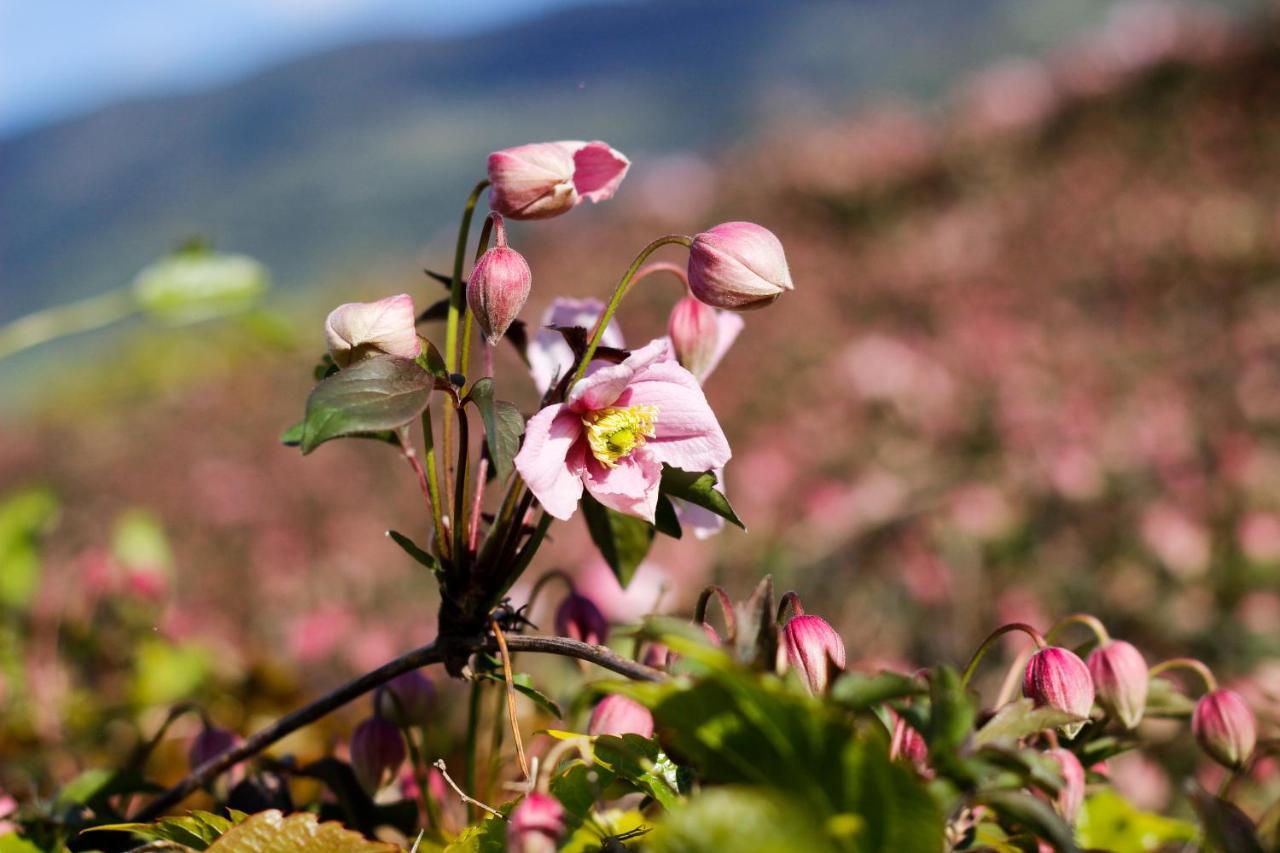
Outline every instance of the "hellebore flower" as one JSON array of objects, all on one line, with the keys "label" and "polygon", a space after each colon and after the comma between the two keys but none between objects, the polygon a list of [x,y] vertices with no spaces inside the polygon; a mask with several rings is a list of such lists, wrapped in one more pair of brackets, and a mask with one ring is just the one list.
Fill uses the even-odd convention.
[{"label": "hellebore flower", "polygon": [[532,792],[526,796],[512,812],[508,820],[507,833],[507,853],[552,853],[558,848],[560,840],[566,832],[563,807],[553,796],[539,792]]},{"label": "hellebore flower", "polygon": [[371,795],[375,793],[395,777],[406,756],[406,747],[400,731],[390,720],[375,714],[357,726],[350,741],[350,757],[353,770],[361,786]]},{"label": "hellebore flower", "polygon": [[767,306],[794,287],[781,243],[773,233],[759,225],[746,222],[730,222],[715,227],[694,237],[690,250],[688,273],[691,291],[697,299],[713,307],[738,311],[751,310]]},{"label": "hellebore flower", "polygon": [[421,350],[415,325],[416,317],[412,299],[407,293],[369,303],[349,303],[338,306],[328,316],[325,323],[325,332],[330,355],[339,367],[345,367],[370,355],[381,353],[407,359],[415,359]]},{"label": "hellebore flower", "polygon": [[561,603],[557,609],[554,619],[556,633],[587,643],[600,644],[605,643],[609,628],[608,621],[597,605],[588,597],[572,592]]},{"label": "hellebore flower", "polygon": [[788,663],[801,673],[812,694],[819,695],[825,692],[827,685],[834,674],[833,669],[837,671],[843,670],[846,664],[846,653],[843,640],[827,621],[815,615],[805,614],[789,619],[783,629],[783,643]]},{"label": "hellebore flower", "polygon": [[374,697],[374,706],[377,714],[393,721],[400,726],[419,726],[427,724],[431,718],[436,702],[436,688],[432,681],[419,670],[412,670],[396,677],[377,690]]},{"label": "hellebore flower", "polygon": [[[1025,670],[1022,691],[1024,696],[1033,699],[1035,706],[1049,706],[1077,717],[1088,718],[1094,699],[1094,687],[1088,668],[1082,660],[1069,650],[1058,647],[1046,647],[1036,652],[1030,659]],[[1084,720],[1061,727],[1068,737],[1074,737],[1084,725]]]},{"label": "hellebore flower", "polygon": [[728,443],[694,376],[669,358],[667,341],[658,340],[633,353],[620,364],[604,367],[574,384],[565,403],[546,406],[529,420],[523,445],[514,464],[532,492],[551,516],[564,521],[572,516],[585,488],[601,505],[654,521],[663,463],[687,471],[706,471],[725,465],[731,456]]},{"label": "hellebore flower", "polygon": [[600,701],[593,710],[588,725],[588,734],[593,736],[604,735],[622,736],[626,734],[636,734],[645,738],[652,737],[654,730],[654,721],[651,713],[646,707],[625,696],[615,694],[611,694]]},{"label": "hellebore flower", "polygon": [[1253,752],[1257,737],[1257,727],[1255,718],[1241,695],[1233,690],[1223,688],[1207,693],[1199,699],[1193,712],[1191,726],[1193,734],[1204,751],[1217,762],[1232,770],[1240,770],[1246,764]]},{"label": "hellebore flower", "polygon": [[691,296],[686,296],[676,303],[669,317],[668,330],[673,352],[678,362],[692,373],[700,382],[704,382],[719,363],[743,328],[744,322],[740,316],[731,312],[719,311]]},{"label": "hellebore flower", "polygon": [[[590,332],[605,309],[605,303],[595,299],[556,298],[542,316],[540,326],[531,339],[527,353],[532,377],[538,391],[545,394],[555,382],[577,367],[572,350],[561,334],[552,327],[581,327]],[[601,345],[613,348],[623,348],[624,340],[616,318],[612,318],[602,334]],[[588,369],[587,375],[603,366],[603,362],[594,362]]]},{"label": "hellebore flower", "polygon": [[485,252],[477,262],[468,280],[466,292],[469,306],[489,345],[494,346],[499,342],[526,302],[531,289],[532,275],[528,263],[520,253],[508,246],[500,217],[495,216],[496,232],[496,245]]},{"label": "hellebore flower", "polygon": [[490,208],[507,217],[518,220],[549,218],[565,212],[587,200],[597,203],[612,197],[628,171],[630,163],[626,157],[603,142],[562,141],[523,145],[494,152],[488,157],[488,175],[490,183]]},{"label": "hellebore flower", "polygon": [[1063,748],[1047,750],[1046,755],[1058,762],[1063,778],[1063,785],[1059,790],[1054,802],[1057,811],[1068,824],[1074,824],[1083,804],[1086,780],[1086,774],[1083,766],[1073,753]]},{"label": "hellebore flower", "polygon": [[1143,717],[1148,690],[1148,668],[1140,651],[1130,643],[1123,641],[1111,641],[1093,650],[1086,662],[1095,688],[1098,703],[1129,730],[1135,729]]}]

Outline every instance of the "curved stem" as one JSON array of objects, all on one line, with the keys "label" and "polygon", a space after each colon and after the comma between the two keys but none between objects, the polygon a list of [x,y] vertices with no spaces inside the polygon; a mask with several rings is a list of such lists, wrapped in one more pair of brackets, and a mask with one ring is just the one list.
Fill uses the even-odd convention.
[{"label": "curved stem", "polygon": [[648,244],[636,257],[617,285],[606,309],[596,323],[592,336],[574,375],[573,382],[579,381],[584,375],[593,357],[605,330],[614,315],[645,260],[661,247],[671,244],[679,244],[689,248],[693,239],[683,235],[665,235]]},{"label": "curved stem", "polygon": [[461,285],[465,252],[472,218],[481,194],[490,184],[487,179],[477,183],[470,194],[463,210],[456,246],[450,293],[450,301],[446,324],[445,360],[447,369],[451,372],[456,372],[459,364],[457,348],[458,328],[460,316],[465,311],[465,296],[464,289]]},{"label": "curved stem", "polygon": [[727,643],[732,644],[736,641],[736,620],[732,601],[726,591],[718,585],[710,585],[703,590],[699,597],[695,606],[694,615],[694,622],[700,625],[706,624],[706,615],[710,599],[714,594],[720,605],[725,625]]},{"label": "curved stem", "polygon": [[1045,648],[1046,644],[1044,639],[1036,629],[1024,623],[1009,623],[997,629],[987,636],[977,649],[964,670],[961,679],[962,686],[967,687],[980,662],[996,639],[1007,633],[1017,630],[1028,634],[1039,649]]},{"label": "curved stem", "polygon": [[437,550],[438,555],[448,559],[452,553],[448,536],[443,523],[443,509],[439,475],[434,445],[434,439],[430,408],[423,410],[421,421],[424,440],[424,453],[426,460],[427,483]]},{"label": "curved stem", "polygon": [[1191,671],[1199,675],[1206,688],[1206,692],[1214,692],[1217,688],[1216,679],[1212,672],[1205,664],[1198,660],[1190,658],[1174,658],[1159,663],[1151,667],[1149,671],[1149,678],[1153,678],[1165,672],[1176,669],[1183,669]]},{"label": "curved stem", "polygon": [[682,282],[687,290],[689,284],[687,267],[674,263],[665,261],[659,261],[647,265],[638,270],[632,282],[634,284],[650,275],[666,272],[673,274]]},{"label": "curved stem", "polygon": [[551,569],[538,578],[531,589],[527,597],[525,606],[531,612],[539,594],[546,585],[555,580],[560,580],[567,588],[570,595],[576,592],[572,577],[562,569]]},{"label": "curved stem", "polygon": [[132,315],[139,310],[132,289],[122,288],[71,303],[52,307],[26,315],[0,327],[0,359],[54,339],[103,327]]},{"label": "curved stem", "polygon": [[788,606],[790,606],[793,618],[804,614],[804,609],[799,596],[795,591],[789,591],[782,596],[778,606],[776,622],[782,624],[784,615],[787,611]]},{"label": "curved stem", "polygon": [[1084,613],[1074,613],[1063,617],[1056,622],[1045,635],[1046,641],[1051,642],[1067,628],[1073,624],[1079,624],[1088,627],[1093,633],[1097,640],[1099,648],[1109,643],[1111,639],[1107,630],[1101,621],[1090,614]]},{"label": "curved stem", "polygon": [[[407,671],[442,662],[447,654],[497,651],[498,647],[494,638],[486,638],[483,642],[471,643],[445,639],[417,648],[352,680],[305,706],[287,714],[249,737],[240,745],[206,762],[148,804],[133,817],[133,821],[148,822],[180,802],[187,796],[235,765],[247,760],[293,732],[321,718]],[[667,677],[664,673],[623,657],[607,648],[562,637],[513,635],[506,638],[508,651],[550,654],[586,661],[635,680],[659,682]]]}]

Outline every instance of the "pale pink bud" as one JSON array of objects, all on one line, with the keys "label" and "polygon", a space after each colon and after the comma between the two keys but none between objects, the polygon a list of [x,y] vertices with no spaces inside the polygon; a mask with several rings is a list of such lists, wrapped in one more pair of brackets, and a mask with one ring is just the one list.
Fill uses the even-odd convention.
[{"label": "pale pink bud", "polygon": [[374,702],[376,713],[402,726],[425,726],[432,717],[436,700],[436,689],[432,681],[419,670],[412,670],[396,677],[376,691]]},{"label": "pale pink bud", "polygon": [[566,212],[586,200],[597,203],[613,196],[631,165],[626,157],[603,142],[562,141],[530,144],[493,152],[488,159],[488,173],[490,184],[490,209],[516,220],[548,218]]},{"label": "pale pink bud", "polygon": [[[1088,668],[1080,658],[1069,650],[1058,647],[1047,647],[1036,652],[1029,660],[1024,675],[1022,691],[1024,696],[1031,698],[1036,706],[1049,706],[1077,717],[1088,718],[1094,699],[1094,687]],[[1074,737],[1084,725],[1082,721],[1065,725],[1062,729],[1068,737]]]},{"label": "pale pink bud", "polygon": [[782,634],[788,663],[799,671],[813,694],[823,694],[836,671],[843,670],[846,664],[846,653],[843,640],[827,621],[815,615],[805,614],[791,618],[785,625]]},{"label": "pale pink bud", "polygon": [[383,717],[375,715],[362,722],[355,730],[350,741],[350,757],[352,767],[361,786],[372,795],[395,777],[406,756],[406,747],[400,731],[394,723]]},{"label": "pale pink bud", "polygon": [[551,853],[556,850],[566,830],[563,807],[553,796],[539,792],[532,792],[521,801],[512,812],[508,820],[507,835],[507,853]]},{"label": "pale pink bud", "polygon": [[325,332],[330,355],[340,368],[371,355],[384,354],[407,359],[415,359],[421,350],[416,329],[416,315],[411,297],[406,293],[369,303],[349,303],[338,306],[328,315],[325,325]]},{"label": "pale pink bud", "polygon": [[696,235],[690,248],[688,273],[691,290],[697,299],[714,307],[738,311],[751,310],[769,305],[783,293],[794,288],[781,242],[771,231],[753,223],[731,221]]},{"label": "pale pink bud", "polygon": [[718,351],[719,327],[716,310],[690,296],[682,299],[674,306],[670,314],[668,328],[673,350],[679,363],[701,381],[709,369]]},{"label": "pale pink bud", "polygon": [[600,701],[593,710],[588,725],[588,734],[593,736],[604,735],[622,736],[626,734],[635,734],[645,738],[652,737],[654,730],[654,721],[651,713],[646,707],[627,697],[616,694],[611,694]]},{"label": "pale pink bud", "polygon": [[1208,755],[1229,769],[1240,770],[1246,764],[1253,752],[1257,738],[1257,726],[1254,716],[1240,694],[1230,689],[1223,688],[1204,694],[1196,704],[1191,721],[1192,732],[1200,745]]},{"label": "pale pink bud", "polygon": [[1144,713],[1148,689],[1148,668],[1140,651],[1131,644],[1124,641],[1111,641],[1093,650],[1089,657],[1087,664],[1095,689],[1097,702],[1128,729],[1134,729],[1140,722]]},{"label": "pale pink bud", "polygon": [[504,245],[505,240],[485,253],[475,265],[467,285],[468,303],[488,343],[496,346],[524,306],[531,289],[532,275],[528,263],[520,253]]},{"label": "pale pink bud", "polygon": [[590,598],[576,593],[571,593],[560,603],[555,615],[555,629],[558,634],[590,644],[603,644],[607,638],[609,627],[606,617]]},{"label": "pale pink bud", "polygon": [[1074,824],[1083,804],[1085,791],[1086,775],[1084,768],[1076,756],[1068,750],[1061,748],[1047,750],[1046,755],[1058,762],[1063,780],[1063,784],[1056,797],[1054,804],[1059,813],[1068,824]]}]

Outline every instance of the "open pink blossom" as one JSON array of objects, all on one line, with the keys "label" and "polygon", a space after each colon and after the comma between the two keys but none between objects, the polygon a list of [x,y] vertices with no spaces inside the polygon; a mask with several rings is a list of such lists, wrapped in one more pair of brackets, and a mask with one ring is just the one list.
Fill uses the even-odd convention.
[{"label": "open pink blossom", "polygon": [[[584,327],[589,333],[605,309],[605,304],[597,299],[556,298],[544,313],[538,329],[531,339],[527,353],[531,374],[538,391],[543,394],[557,381],[576,367],[572,350],[561,334],[552,327]],[[616,319],[611,319],[601,338],[601,345],[616,348],[624,347],[623,336]],[[604,362],[593,362],[588,374],[602,366]]]},{"label": "open pink blossom", "polygon": [[349,303],[338,306],[328,316],[325,323],[325,333],[330,354],[338,367],[344,367],[367,356],[380,353],[413,360],[419,354],[420,346],[415,324],[416,317],[412,298],[406,293],[369,303]]},{"label": "open pink blossom", "polygon": [[493,152],[488,159],[491,209],[513,219],[539,219],[560,215],[588,199],[594,203],[606,200],[614,194],[628,171],[630,163],[626,157],[603,142],[561,141],[525,145]]},{"label": "open pink blossom", "polygon": [[529,420],[523,445],[515,460],[516,469],[549,514],[564,521],[572,516],[585,488],[601,505],[654,521],[663,464],[697,473],[725,465],[731,456],[729,445],[695,377],[670,358],[668,341],[659,339],[636,351],[622,363],[605,367],[577,382],[565,403],[546,406]]}]

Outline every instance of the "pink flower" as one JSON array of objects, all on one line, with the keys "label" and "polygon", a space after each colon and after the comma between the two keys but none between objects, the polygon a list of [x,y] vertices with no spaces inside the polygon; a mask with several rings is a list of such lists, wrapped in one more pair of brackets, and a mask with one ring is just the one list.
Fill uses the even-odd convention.
[{"label": "pink flower", "polygon": [[694,237],[690,250],[688,273],[691,290],[697,299],[714,307],[739,311],[759,308],[769,305],[783,293],[794,288],[781,242],[771,231],[753,223],[731,222],[719,225]]},{"label": "pink flower", "polygon": [[[556,298],[543,314],[539,328],[531,340],[527,353],[532,377],[538,391],[543,394],[560,378],[576,367],[571,348],[560,333],[551,327],[584,327],[589,333],[605,309],[605,304],[595,299]],[[601,338],[601,345],[619,349],[624,346],[624,340],[616,319],[611,319]],[[587,375],[603,366],[603,362],[593,362]]]},{"label": "pink flower", "polygon": [[567,831],[564,808],[553,796],[539,792],[532,792],[512,811],[507,826],[507,853],[553,853],[558,849],[560,840]]},{"label": "pink flower", "polygon": [[652,737],[654,730],[654,720],[651,713],[646,707],[627,697],[613,693],[601,700],[593,710],[588,726],[588,733],[593,736],[608,735],[620,737],[626,734],[636,734],[645,738]]},{"label": "pink flower", "polygon": [[420,350],[415,324],[416,316],[412,299],[407,293],[368,303],[349,303],[338,306],[328,315],[325,325],[325,332],[330,354],[338,367],[344,367],[369,355],[381,353],[408,359],[416,359]]},{"label": "pink flower", "polygon": [[688,295],[675,304],[670,314],[668,326],[673,351],[680,364],[688,369],[701,382],[705,381],[719,363],[743,328],[744,320],[733,312],[719,311]]},{"label": "pink flower", "polygon": [[784,627],[782,635],[787,662],[798,670],[803,677],[811,693],[819,695],[824,693],[830,680],[846,667],[846,651],[842,638],[827,621],[815,615],[804,614],[790,618]]},{"label": "pink flower", "polygon": [[562,141],[530,144],[493,152],[488,159],[491,209],[513,219],[542,219],[564,213],[586,200],[596,203],[612,197],[629,169],[630,163],[626,157],[603,142]]},{"label": "pink flower", "polygon": [[666,340],[657,340],[636,351],[622,363],[602,368],[573,386],[565,403],[546,406],[529,420],[523,445],[515,460],[516,469],[549,514],[564,521],[572,517],[585,488],[601,505],[654,521],[663,464],[698,473],[725,465],[731,456],[728,443],[694,376],[670,359]]},{"label": "pink flower", "polygon": [[1087,720],[1095,698],[1094,685],[1087,665],[1071,651],[1060,647],[1049,646],[1038,651],[1030,658],[1024,672],[1022,694],[1033,700],[1036,707],[1048,706],[1080,718],[1079,722],[1065,724],[1062,728],[1069,738],[1075,737]]}]

